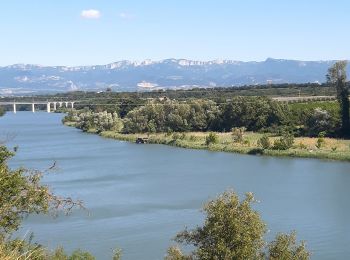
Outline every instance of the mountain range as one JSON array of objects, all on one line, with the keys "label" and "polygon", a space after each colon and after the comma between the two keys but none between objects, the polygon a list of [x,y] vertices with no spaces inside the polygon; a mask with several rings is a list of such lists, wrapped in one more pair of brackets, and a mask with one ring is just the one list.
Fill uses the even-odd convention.
[{"label": "mountain range", "polygon": [[79,90],[88,91],[100,91],[110,87],[113,91],[134,91],[138,90],[145,91],[159,89],[175,89],[201,87],[223,87],[265,84],[292,83],[320,83],[325,82],[327,70],[335,61],[305,61],[268,58],[264,61],[259,62],[253,61],[247,62],[228,60],[198,61],[183,59],[169,59],[158,61],[147,60],[136,62],[124,60],[105,65],[68,67],[64,66],[46,66],[26,64],[17,64],[0,68],[0,95],[18,95],[62,92]]}]

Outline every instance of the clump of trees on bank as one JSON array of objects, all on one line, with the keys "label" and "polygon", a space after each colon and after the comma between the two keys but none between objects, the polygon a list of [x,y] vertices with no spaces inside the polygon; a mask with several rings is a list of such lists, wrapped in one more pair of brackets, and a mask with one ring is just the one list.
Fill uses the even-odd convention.
[{"label": "clump of trees on bank", "polygon": [[93,112],[89,110],[84,110],[79,112],[75,111],[71,112],[68,116],[65,117],[63,121],[75,122],[76,127],[85,131],[93,130],[97,132],[108,131],[115,131],[120,132],[123,128],[123,121],[119,117],[118,113],[110,113],[106,111],[102,112]]},{"label": "clump of trees on bank", "polygon": [[[244,127],[249,131],[257,131],[276,127],[284,125],[288,125],[288,121],[290,112],[288,108],[285,104],[263,97],[254,98],[252,97],[236,97],[226,103],[218,103],[208,100],[194,100],[186,102],[173,101],[157,102],[151,102],[143,106],[133,109],[123,118],[122,123],[116,113],[100,112],[96,113],[91,111],[73,111],[66,117],[65,121],[75,121],[77,127],[86,131],[91,128],[97,128],[110,130],[114,124],[106,124],[106,117],[113,118],[109,121],[117,121],[120,126],[119,131],[126,133],[182,132],[191,131],[219,131],[223,132],[228,131],[235,127]],[[103,120],[100,119],[102,113],[104,113]]]},{"label": "clump of trees on bank", "polygon": [[229,132],[236,128],[244,128],[248,131],[267,132],[281,135],[286,132],[291,133],[295,136],[317,136],[322,132],[326,133],[326,136],[335,137],[344,136],[344,131],[342,127],[341,112],[339,107],[335,101],[286,104],[269,99],[265,97],[236,97],[225,103],[218,103],[208,100],[196,100],[185,102],[170,100],[162,102],[153,101],[141,107],[137,107],[132,110],[122,118],[117,112],[95,112],[86,109],[78,111],[71,111],[64,120],[66,122],[74,122],[76,127],[85,131],[114,131],[122,133],[149,133],[172,132],[188,132],[193,131],[208,132],[212,131],[223,132]]}]

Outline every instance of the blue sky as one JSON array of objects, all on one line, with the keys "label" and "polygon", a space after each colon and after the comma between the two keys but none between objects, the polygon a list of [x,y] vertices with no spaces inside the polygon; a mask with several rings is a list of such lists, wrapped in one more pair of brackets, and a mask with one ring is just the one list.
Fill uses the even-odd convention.
[{"label": "blue sky", "polygon": [[8,0],[1,2],[0,29],[0,66],[18,63],[30,63],[46,65],[80,65],[105,64],[124,59],[135,60],[151,59],[158,60],[168,58],[184,58],[200,60],[229,59],[246,61],[251,60],[264,60],[268,57],[279,58],[309,60],[350,59],[350,0],[222,0],[85,0],[61,0],[57,1],[39,0]]}]

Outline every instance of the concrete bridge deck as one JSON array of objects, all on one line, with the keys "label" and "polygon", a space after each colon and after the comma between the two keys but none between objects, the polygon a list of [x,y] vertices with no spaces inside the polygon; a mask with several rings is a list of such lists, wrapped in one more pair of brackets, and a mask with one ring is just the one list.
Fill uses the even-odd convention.
[{"label": "concrete bridge deck", "polygon": [[74,108],[74,103],[77,101],[45,101],[47,102],[41,101],[23,102],[19,101],[21,102],[11,101],[13,102],[0,102],[0,105],[12,105],[13,107],[13,112],[16,113],[17,111],[17,105],[31,105],[32,107],[32,111],[34,114],[35,110],[35,105],[46,105],[47,109],[46,110],[49,114],[51,111],[51,106],[53,106],[53,111],[57,110],[57,105],[60,107],[65,106],[67,109],[69,106],[69,104],[72,109]]}]

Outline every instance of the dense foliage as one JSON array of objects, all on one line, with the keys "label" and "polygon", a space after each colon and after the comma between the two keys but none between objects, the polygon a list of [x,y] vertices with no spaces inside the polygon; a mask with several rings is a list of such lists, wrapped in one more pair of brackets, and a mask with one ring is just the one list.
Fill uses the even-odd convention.
[{"label": "dense foliage", "polygon": [[250,97],[237,97],[226,103],[218,103],[208,100],[193,100],[186,102],[173,101],[151,102],[145,105],[132,110],[121,120],[116,113],[98,112],[98,113],[87,110],[79,111],[73,111],[66,117],[65,121],[71,121],[75,122],[77,127],[85,131],[92,129],[101,131],[110,130],[127,133],[181,132],[188,131],[231,131],[232,128],[238,128],[243,127],[249,131],[257,131],[269,129],[275,130],[281,126],[285,126],[290,124],[290,111],[287,105],[267,98],[261,97],[256,98]]},{"label": "dense foliage", "polygon": [[252,193],[247,193],[245,199],[240,201],[238,195],[233,192],[225,192],[216,199],[211,201],[205,205],[204,210],[206,216],[203,226],[199,226],[192,230],[185,230],[177,234],[174,240],[181,244],[191,245],[195,248],[191,253],[187,255],[181,252],[179,247],[169,247],[168,254],[165,259],[170,260],[174,260],[199,259],[203,260],[222,259],[270,259],[305,260],[310,258],[310,254],[302,241],[299,245],[296,241],[295,233],[287,234],[278,234],[273,242],[268,244],[264,240],[264,236],[266,232],[266,226],[257,212],[252,208],[252,204],[255,200]]},{"label": "dense foliage", "polygon": [[125,133],[144,133],[167,132],[206,131],[212,131],[227,132],[243,128],[248,131],[268,132],[280,135],[286,132],[292,133],[296,136],[318,136],[322,131],[327,136],[341,136],[341,117],[339,107],[335,101],[318,101],[303,103],[284,104],[265,97],[236,97],[224,103],[219,103],[208,100],[191,100],[184,102],[170,100],[162,101],[151,101],[145,105],[136,107],[132,110],[123,118],[119,117],[117,112],[94,112],[88,109],[73,111],[69,112],[64,121],[69,122],[75,122],[75,126],[85,131],[93,130],[98,132],[105,131],[113,131]]},{"label": "dense foliage", "polygon": [[288,106],[276,101],[263,97],[237,97],[221,106],[221,115],[219,119],[220,122],[218,131],[230,131],[234,127],[245,127],[249,131],[256,131],[268,128],[276,127],[282,125],[288,125],[290,114]]},{"label": "dense foliage", "polygon": [[291,121],[297,134],[304,136],[317,136],[321,132],[325,132],[327,136],[339,136],[340,134],[341,121],[340,116],[340,110],[338,104],[334,101],[330,101],[326,102],[316,102],[300,103],[290,104],[289,107],[292,113]]},{"label": "dense foliage", "polygon": [[195,100],[187,103],[180,103],[176,101],[166,101],[163,103],[151,103],[133,110],[126,115],[124,123],[125,125],[124,132],[129,133],[151,132],[194,131],[206,131],[214,128],[219,114],[219,108],[214,101]]},{"label": "dense foliage", "polygon": [[105,111],[103,112],[93,112],[89,110],[85,111],[77,112],[75,111],[71,112],[63,121],[71,121],[75,122],[75,126],[80,129],[84,131],[88,131],[92,129],[98,132],[105,131],[117,131],[117,132],[121,131],[123,127],[123,123],[118,114],[116,113],[110,113]]},{"label": "dense foliage", "polygon": [[24,169],[10,170],[7,165],[7,161],[13,154],[6,149],[3,145],[0,148],[0,234],[9,234],[18,229],[24,217],[31,213],[47,213],[52,202],[55,197],[49,192],[48,187],[42,185],[38,182],[41,178],[41,173],[28,171]]}]

